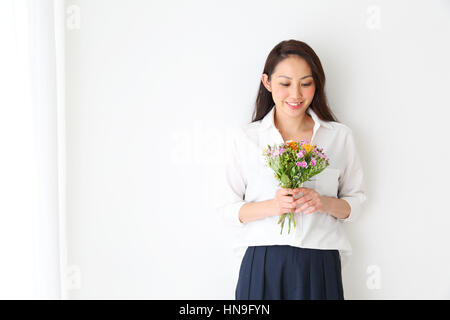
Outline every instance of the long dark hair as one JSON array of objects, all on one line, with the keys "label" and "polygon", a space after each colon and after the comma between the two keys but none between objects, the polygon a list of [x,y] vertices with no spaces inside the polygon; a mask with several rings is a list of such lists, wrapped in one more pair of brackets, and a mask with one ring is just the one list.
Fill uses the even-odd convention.
[{"label": "long dark hair", "polygon": [[[334,121],[338,122],[328,105],[324,88],[325,86],[325,75],[320,60],[312,48],[304,42],[292,39],[281,42],[274,47],[269,54],[266,60],[263,73],[267,74],[270,82],[273,71],[278,63],[292,55],[296,55],[304,59],[308,64],[311,69],[316,89],[313,99],[309,107],[315,112],[320,119],[327,121]],[[261,81],[255,105],[252,122],[260,120],[268,113],[275,104],[273,100],[271,92],[267,90]]]}]

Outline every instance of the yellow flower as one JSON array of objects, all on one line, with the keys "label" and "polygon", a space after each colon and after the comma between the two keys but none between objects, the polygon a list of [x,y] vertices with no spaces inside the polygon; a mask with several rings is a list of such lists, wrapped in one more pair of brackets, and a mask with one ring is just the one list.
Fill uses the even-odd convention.
[{"label": "yellow flower", "polygon": [[314,147],[313,145],[309,144],[304,144],[300,147],[307,152],[310,152]]}]

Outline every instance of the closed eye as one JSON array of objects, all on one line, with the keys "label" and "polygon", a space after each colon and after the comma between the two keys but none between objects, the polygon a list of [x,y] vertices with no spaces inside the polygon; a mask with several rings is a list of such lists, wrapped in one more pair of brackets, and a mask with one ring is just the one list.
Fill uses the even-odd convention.
[{"label": "closed eye", "polygon": [[[307,87],[311,85],[312,83],[311,81],[310,83],[304,84],[302,84],[302,86]],[[282,86],[287,86],[285,87],[289,86],[289,84],[281,83]]]}]

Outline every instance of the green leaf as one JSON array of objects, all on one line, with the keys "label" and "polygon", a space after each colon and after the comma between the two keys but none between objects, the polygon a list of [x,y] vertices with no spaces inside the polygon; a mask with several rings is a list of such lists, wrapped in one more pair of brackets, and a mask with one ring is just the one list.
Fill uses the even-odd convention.
[{"label": "green leaf", "polygon": [[290,180],[288,176],[284,173],[283,173],[280,180],[281,180],[281,181],[284,185],[288,185],[290,182]]}]

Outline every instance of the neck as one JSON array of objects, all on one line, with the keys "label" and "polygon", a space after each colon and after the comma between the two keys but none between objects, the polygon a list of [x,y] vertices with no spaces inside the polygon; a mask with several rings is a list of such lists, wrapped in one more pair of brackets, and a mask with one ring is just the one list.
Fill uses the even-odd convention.
[{"label": "neck", "polygon": [[276,112],[274,109],[275,113],[274,118],[275,125],[280,132],[286,135],[291,136],[295,136],[300,132],[308,130],[309,121],[309,115],[306,114],[306,112],[300,114],[296,117],[291,117],[280,112]]}]

